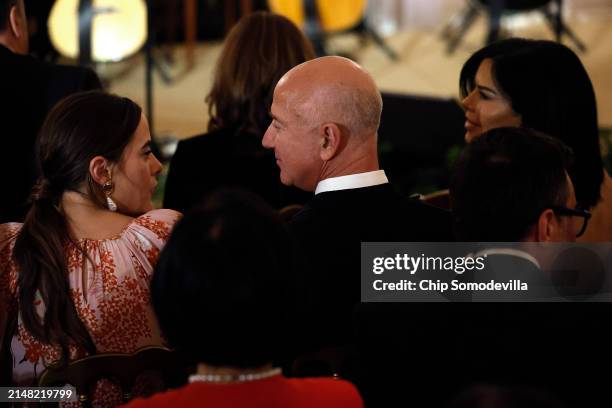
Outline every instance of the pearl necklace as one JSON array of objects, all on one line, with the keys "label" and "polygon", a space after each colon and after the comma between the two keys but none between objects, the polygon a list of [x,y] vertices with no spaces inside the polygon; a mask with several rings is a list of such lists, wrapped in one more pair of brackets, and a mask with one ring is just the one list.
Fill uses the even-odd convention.
[{"label": "pearl necklace", "polygon": [[235,382],[245,382],[254,381],[271,377],[282,373],[280,368],[274,368],[272,369],[257,373],[253,373],[233,375],[203,374],[194,374],[189,377],[189,383],[198,382],[226,383]]}]

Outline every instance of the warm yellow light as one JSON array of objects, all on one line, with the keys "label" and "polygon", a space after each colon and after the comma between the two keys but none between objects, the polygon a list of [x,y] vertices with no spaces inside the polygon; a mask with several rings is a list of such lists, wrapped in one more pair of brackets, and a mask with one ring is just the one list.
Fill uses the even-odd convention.
[{"label": "warm yellow light", "polygon": [[[327,32],[337,31],[349,29],[357,25],[364,15],[367,3],[366,0],[317,0],[316,3],[318,17],[322,29]],[[303,0],[268,0],[268,4],[272,12],[286,16],[299,27],[303,27],[305,20]]]},{"label": "warm yellow light", "polygon": [[[100,62],[118,61],[135,53],[142,47],[146,40],[147,34],[147,19],[146,4],[141,0],[93,0],[92,43],[92,60]],[[49,34],[53,45],[59,53],[67,57],[76,59],[79,55],[78,6],[80,0],[60,0],[55,3],[49,18]]]}]

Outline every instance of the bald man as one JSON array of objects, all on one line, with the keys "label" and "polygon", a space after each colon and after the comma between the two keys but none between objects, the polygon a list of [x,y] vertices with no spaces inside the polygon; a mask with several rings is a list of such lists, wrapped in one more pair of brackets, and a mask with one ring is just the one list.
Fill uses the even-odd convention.
[{"label": "bald man", "polygon": [[450,217],[448,213],[428,206],[416,200],[409,200],[397,193],[389,183],[384,171],[380,169],[377,154],[377,134],[382,108],[381,96],[371,76],[355,62],[342,57],[321,57],[296,66],[281,78],[275,89],[271,111],[272,121],[261,143],[266,147],[274,150],[282,182],[316,194],[291,221],[290,226],[304,252],[306,269],[305,283],[309,299],[309,312],[317,339],[313,339],[312,347],[343,343],[350,340],[350,319],[352,306],[360,301],[360,243],[369,241],[452,241]]}]

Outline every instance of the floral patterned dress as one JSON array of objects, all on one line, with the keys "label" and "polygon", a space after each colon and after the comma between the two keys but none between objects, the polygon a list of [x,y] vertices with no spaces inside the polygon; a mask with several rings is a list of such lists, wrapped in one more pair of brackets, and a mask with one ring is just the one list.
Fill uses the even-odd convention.
[{"label": "floral patterned dress", "polygon": [[[181,215],[177,212],[163,209],[151,211],[131,221],[120,234],[112,238],[101,240],[82,239],[77,242],[84,248],[88,257],[72,245],[66,246],[71,294],[78,314],[88,330],[98,352],[114,352],[127,353],[147,345],[162,345],[163,341],[150,304],[149,285],[153,268],[172,228]],[[35,385],[38,377],[47,365],[57,360],[61,356],[59,347],[39,342],[25,328],[19,315],[17,325],[17,332],[13,335],[10,345],[13,361],[13,380],[15,384],[24,386]],[[5,334],[6,321],[18,311],[17,270],[11,256],[15,241],[22,225],[18,223],[0,224],[0,341]],[[70,350],[70,359],[77,359],[87,354],[73,346]],[[37,293],[35,302],[40,315],[44,314],[44,305]]]}]

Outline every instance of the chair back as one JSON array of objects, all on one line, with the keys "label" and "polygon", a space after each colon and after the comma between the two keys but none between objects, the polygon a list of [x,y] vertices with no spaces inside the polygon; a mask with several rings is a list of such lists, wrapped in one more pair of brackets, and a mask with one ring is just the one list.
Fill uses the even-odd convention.
[{"label": "chair back", "polygon": [[281,219],[285,222],[289,222],[293,217],[295,215],[303,208],[303,205],[299,204],[293,204],[286,206],[279,210],[279,215]]},{"label": "chair back", "polygon": [[451,210],[451,204],[449,190],[445,189],[431,193],[420,198],[428,204],[435,207],[446,210]]},{"label": "chair back", "polygon": [[[504,0],[503,7],[504,11],[529,11],[544,7],[549,4],[553,0]],[[490,6],[492,2],[497,0],[478,0],[478,3],[486,7]]]},{"label": "chair back", "polygon": [[90,395],[99,379],[110,379],[116,382],[121,389],[123,402],[129,401],[132,397],[132,390],[138,376],[145,372],[151,371],[161,373],[165,387],[176,387],[185,383],[187,375],[187,365],[177,352],[158,346],[147,346],[130,354],[112,353],[101,353],[72,361],[65,365],[57,365],[49,366],[41,375],[38,381],[38,386],[62,386],[66,384],[70,384],[75,387],[80,402],[85,406],[90,406]]},{"label": "chair back", "polygon": [[[13,358],[11,350],[11,343],[13,336],[17,329],[17,322],[18,314],[14,312],[12,313],[9,312],[7,316],[7,321],[3,323],[6,325],[4,328],[0,327],[0,384],[5,385],[13,385],[12,375],[13,363]],[[2,325],[3,321],[0,321],[0,325]],[[3,329],[5,333],[1,333]]]},{"label": "chair back", "polygon": [[[321,27],[324,32],[330,32],[346,30],[356,26],[364,16],[366,9],[366,0],[316,0],[310,7],[314,8]],[[299,27],[303,27],[305,22],[308,18],[308,1],[300,0],[268,0],[268,5],[271,11],[286,17]]]}]

